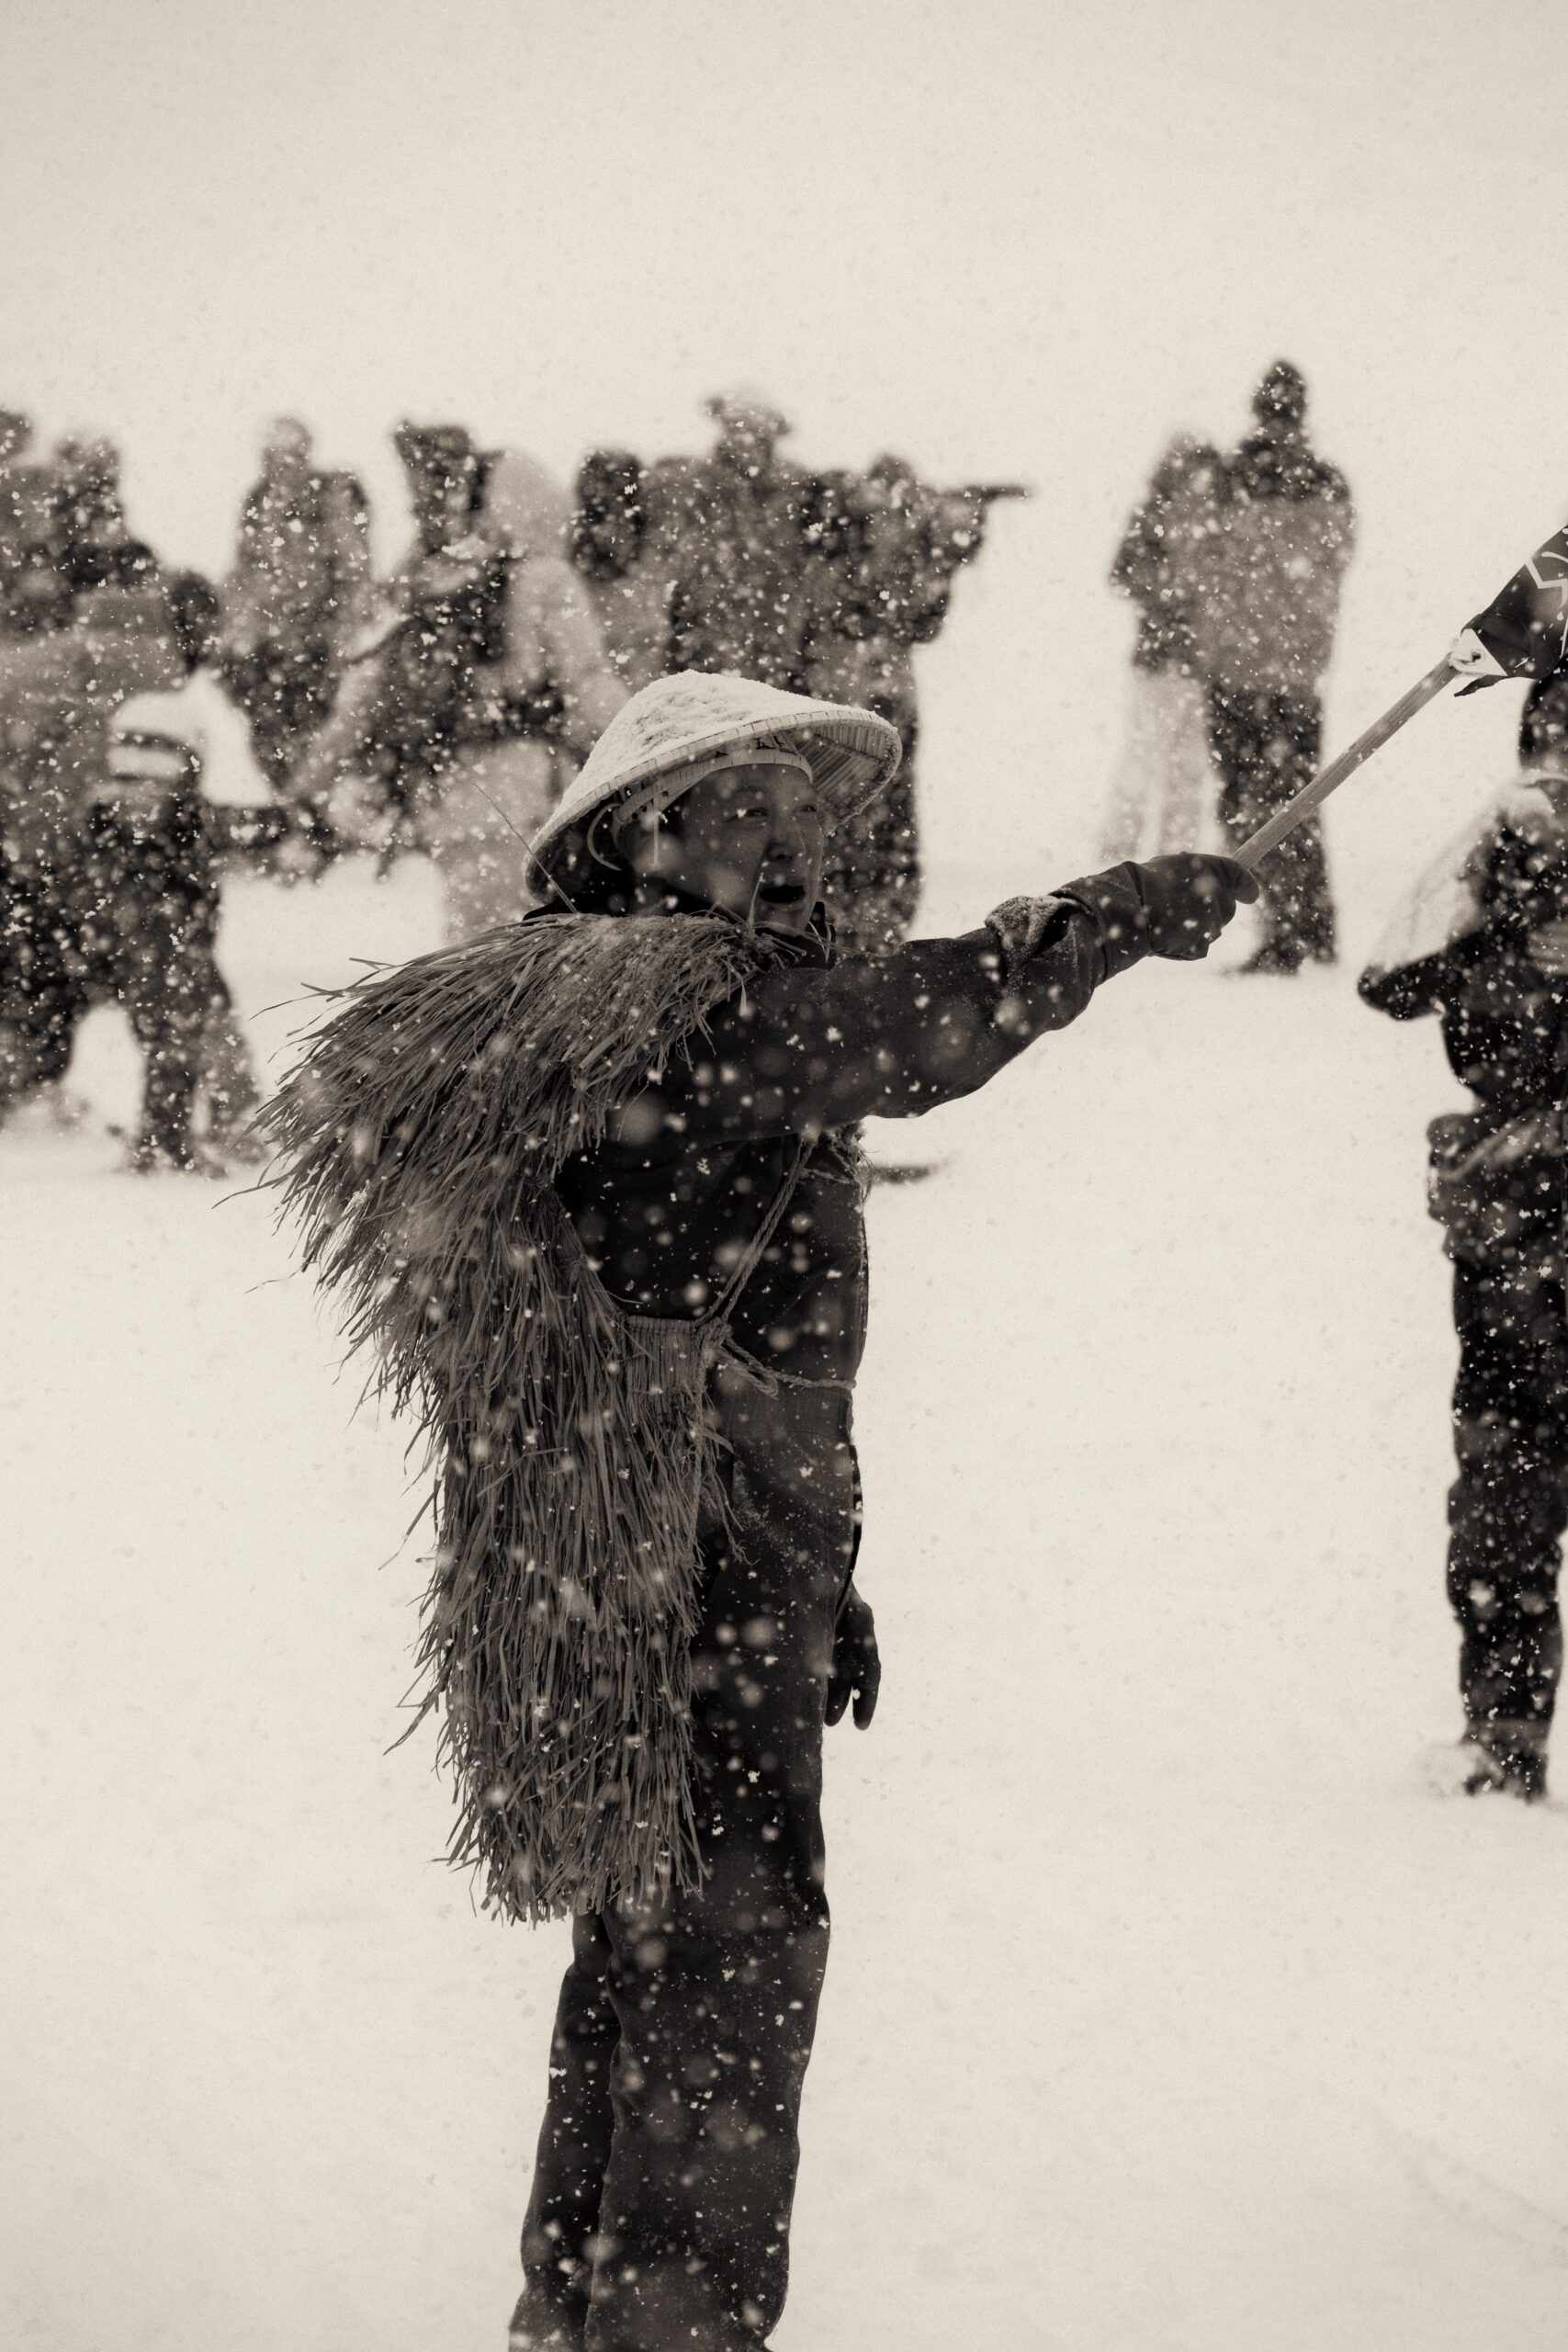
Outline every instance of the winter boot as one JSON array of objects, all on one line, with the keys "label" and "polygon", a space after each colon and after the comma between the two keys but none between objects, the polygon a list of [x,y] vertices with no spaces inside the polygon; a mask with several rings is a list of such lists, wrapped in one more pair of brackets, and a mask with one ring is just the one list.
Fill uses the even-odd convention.
[{"label": "winter boot", "polygon": [[1493,1719],[1472,1724],[1453,1749],[1443,1751],[1434,1765],[1433,1779],[1443,1793],[1506,1794],[1529,1804],[1546,1798],[1547,1726],[1536,1720]]}]

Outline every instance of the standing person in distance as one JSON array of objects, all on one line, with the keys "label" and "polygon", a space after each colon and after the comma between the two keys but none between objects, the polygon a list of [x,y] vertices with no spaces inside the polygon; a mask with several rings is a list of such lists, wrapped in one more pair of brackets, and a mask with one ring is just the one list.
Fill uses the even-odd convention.
[{"label": "standing person in distance", "polygon": [[612,721],[534,846],[557,898],[521,923],[365,982],[321,1029],[270,1113],[308,1257],[344,1294],[355,1337],[378,1345],[391,1394],[420,1398],[438,1459],[437,1553],[424,1652],[460,1783],[454,1859],[487,1869],[490,1901],[511,1917],[570,1917],[573,1931],[523,2247],[525,2289],[512,2323],[512,2352],[761,2352],[784,2306],[799,2105],[829,1949],[820,1799],[824,1722],[870,1723],[880,1672],[871,1612],[853,1582],[860,1510],[851,1411],[868,1299],[862,1187],[852,1130],[868,1114],[910,1117],[974,1091],[1143,956],[1201,957],[1254,883],[1235,864],[1188,854],[1119,867],[999,908],[973,932],[836,963],[820,901],[829,837],[887,784],[899,754],[896,729],[866,710],[823,705],[734,676],[679,673],[645,688]]},{"label": "standing person in distance", "polygon": [[1201,838],[1215,794],[1208,745],[1208,712],[1191,624],[1195,551],[1214,524],[1214,499],[1223,459],[1215,447],[1181,434],[1172,440],[1153,473],[1145,498],[1131,517],[1111,569],[1111,583],[1135,605],[1137,628],[1131,664],[1126,727],[1101,838],[1101,854],[1108,861],[1194,846]]},{"label": "standing person in distance", "polygon": [[670,671],[672,656],[671,612],[673,584],[667,528],[661,528],[660,509],[669,506],[669,494],[661,481],[631,452],[598,449],[584,459],[576,481],[571,557],[593,603],[611,666],[628,692],[635,692]]},{"label": "standing person in distance", "polygon": [[370,573],[368,510],[363,488],[353,475],[316,465],[310,432],[298,418],[274,419],[264,442],[260,474],[242,504],[233,566],[222,588],[223,620],[220,673],[231,697],[249,721],[256,762],[273,788],[287,793],[291,771],[332,709],[347,649],[365,617]]},{"label": "standing person in distance", "polygon": [[[1256,425],[1223,466],[1214,525],[1194,546],[1194,588],[1190,621],[1208,694],[1210,744],[1222,778],[1220,815],[1227,836],[1237,847],[1311,779],[1320,763],[1323,727],[1322,682],[1332,654],[1341,585],[1355,540],[1355,514],[1346,478],[1313,450],[1306,431],[1307,390],[1301,370],[1282,359],[1268,369],[1252,398]],[[1306,962],[1331,963],[1337,946],[1320,818],[1314,813],[1264,861],[1259,873],[1263,937],[1246,971],[1292,976]]]},{"label": "standing person in distance", "polygon": [[1448,1595],[1461,1631],[1459,1677],[1465,1727],[1458,1750],[1438,1760],[1439,1785],[1473,1794],[1501,1792],[1533,1802],[1545,1796],[1549,1739],[1563,1657],[1558,1591],[1562,1536],[1568,1524],[1568,1303],[1563,1265],[1568,1199],[1568,679],[1555,680],[1533,698],[1519,774],[1418,881],[1359,985],[1364,1001],[1401,1021],[1437,1012],[1450,1068],[1476,1099],[1473,1111],[1439,1115],[1430,1125],[1429,1209],[1445,1229],[1460,1357],[1451,1410],[1458,1474],[1449,1496]]}]

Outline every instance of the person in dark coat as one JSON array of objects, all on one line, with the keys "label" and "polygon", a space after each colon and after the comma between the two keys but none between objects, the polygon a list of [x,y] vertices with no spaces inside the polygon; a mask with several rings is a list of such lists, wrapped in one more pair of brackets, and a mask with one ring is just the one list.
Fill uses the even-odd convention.
[{"label": "person in dark coat", "polygon": [[[1314,453],[1306,435],[1306,385],[1299,368],[1281,359],[1265,374],[1253,398],[1256,426],[1226,461],[1219,480],[1212,528],[1191,544],[1185,594],[1200,667],[1207,684],[1210,745],[1222,778],[1220,814],[1226,834],[1237,847],[1310,779],[1319,764],[1322,738],[1322,680],[1332,653],[1341,582],[1354,546],[1355,514],[1346,478]],[[1264,937],[1247,969],[1287,976],[1309,961],[1332,962],[1336,953],[1336,924],[1318,817],[1302,822],[1260,867]]]},{"label": "person in dark coat", "polygon": [[800,513],[807,477],[780,453],[779,443],[791,431],[786,418],[760,396],[744,393],[716,396],[706,403],[720,430],[710,457],[661,471],[661,493],[670,510],[665,530],[670,581],[671,667],[681,670],[739,673],[792,691],[803,684],[808,610]]},{"label": "person in dark coat", "polygon": [[883,454],[862,476],[836,472],[813,478],[803,498],[803,522],[810,556],[805,583],[807,617],[804,681],[810,695],[866,706],[897,728],[903,751],[899,770],[875,802],[836,832],[829,853],[824,896],[841,954],[874,954],[902,944],[913,928],[922,883],[918,786],[919,724],[915,648],[934,640],[946,620],[957,573],[982,551],[992,498],[1021,492],[931,488],[904,458]]},{"label": "person in dark coat", "polygon": [[642,461],[630,452],[597,449],[581,463],[575,488],[572,558],[592,600],[611,665],[628,691],[634,692],[668,673],[673,658],[671,608],[674,585],[670,531],[661,525],[668,498]]},{"label": "person in dark coat", "polygon": [[317,466],[309,430],[295,418],[275,419],[264,446],[260,476],[243,498],[233,567],[221,591],[224,612],[220,675],[250,725],[256,763],[275,790],[287,791],[291,771],[332,709],[347,649],[365,617],[370,568],[367,505],[362,486],[353,474]]},{"label": "person in dark coat", "polygon": [[357,989],[281,1091],[273,1115],[311,1259],[346,1289],[358,1333],[381,1340],[394,1387],[416,1375],[445,1452],[428,1651],[461,1781],[458,1856],[488,1867],[492,1898],[515,1916],[571,1916],[573,1932],[523,2248],[525,2289],[512,2323],[513,2352],[746,2352],[765,2343],[784,2303],[799,2109],[829,1947],[820,1803],[824,1723],[872,1720],[880,1672],[873,1615],[853,1580],[861,1504],[850,1412],[867,1314],[858,1120],[915,1114],[976,1091],[1038,1036],[1077,1019],[1099,986],[1148,955],[1201,956],[1253,883],[1234,863],[1181,855],[1087,877],[1045,899],[1012,900],[972,933],[837,964],[821,912],[828,835],[886,782],[898,757],[896,730],[867,711],[815,703],[731,676],[678,674],[643,690],[614,718],[534,847],[554,910]]},{"label": "person in dark coat", "polygon": [[1431,1212],[1444,1224],[1461,1357],[1451,1408],[1459,1473],[1450,1494],[1449,1598],[1461,1629],[1459,1679],[1466,1728],[1450,1771],[1453,1783],[1471,1793],[1499,1791],[1531,1801],[1545,1796],[1548,1745],[1563,1653],[1557,1593],[1562,1533],[1568,1523],[1568,1295],[1564,1288],[1564,1121],[1568,1116],[1568,680],[1538,697],[1521,776],[1419,884],[1359,986],[1366,1001],[1401,1021],[1437,1012],[1451,1069],[1477,1100],[1473,1112],[1441,1115],[1431,1126]]},{"label": "person in dark coat", "polygon": [[86,868],[94,801],[107,775],[110,720],[129,696],[171,684],[183,670],[164,579],[150,549],[130,536],[119,514],[100,500],[84,522],[83,500],[73,492],[68,509],[56,504],[49,537],[14,578],[15,600],[0,611],[0,1116],[63,1079],[77,1023],[94,989],[83,931],[87,901]]},{"label": "person in dark coat", "polygon": [[1150,848],[1161,851],[1197,845],[1214,797],[1207,736],[1208,699],[1201,682],[1190,611],[1197,553],[1214,523],[1214,500],[1223,463],[1218,450],[1182,434],[1170,442],[1124,532],[1111,571],[1111,584],[1134,604],[1137,626],[1131,667],[1127,724],[1101,836],[1101,852],[1110,862]]},{"label": "person in dark coat", "polygon": [[[206,796],[203,755],[181,703],[192,679],[217,651],[221,604],[206,579],[185,571],[170,579],[167,601],[184,675],[169,691],[135,697],[122,707],[111,734],[105,773],[91,794],[83,888],[82,953],[97,991],[124,1005],[143,1060],[142,1108],[127,1162],[138,1173],[164,1170],[222,1175],[228,1156],[247,1156],[246,1129],[261,1096],[217,954],[223,853],[280,844],[294,830],[292,812],[276,804],[214,806]],[[206,1132],[199,1139],[194,1125],[198,1096],[205,1096]]]}]

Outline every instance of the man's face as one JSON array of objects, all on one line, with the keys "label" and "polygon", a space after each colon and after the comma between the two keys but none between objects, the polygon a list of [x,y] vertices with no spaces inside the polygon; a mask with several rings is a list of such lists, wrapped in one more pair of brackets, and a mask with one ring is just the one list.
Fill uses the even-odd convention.
[{"label": "man's face", "polygon": [[637,829],[626,847],[632,865],[643,879],[669,886],[763,927],[792,933],[806,932],[820,896],[827,827],[815,783],[794,768],[764,763],[726,768],[700,780],[678,803],[671,823]]}]

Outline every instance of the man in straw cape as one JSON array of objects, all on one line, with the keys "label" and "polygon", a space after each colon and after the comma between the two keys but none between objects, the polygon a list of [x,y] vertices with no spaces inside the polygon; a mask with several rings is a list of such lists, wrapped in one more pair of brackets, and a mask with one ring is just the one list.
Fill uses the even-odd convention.
[{"label": "man in straw cape", "polygon": [[798,2109],[829,1944],[819,1805],[823,1722],[871,1722],[879,1672],[871,1613],[852,1582],[860,1511],[850,1403],[865,1327],[866,1272],[856,1124],[869,1114],[911,1116],[974,1091],[1143,956],[1201,956],[1254,883],[1230,860],[1176,854],[1008,903],[974,932],[836,966],[819,900],[828,838],[886,785],[899,756],[897,731],[875,716],[729,675],[679,673],[650,684],[616,714],[533,846],[548,904],[513,924],[360,983],[316,1035],[272,1112],[287,1200],[304,1223],[308,1260],[344,1294],[352,1337],[377,1345],[385,1391],[423,1416],[435,1467],[436,1557],[421,1650],[458,1790],[453,1857],[483,1871],[488,1901],[507,1917],[573,1921],[511,2339],[513,2351],[736,2352],[762,2344],[784,2305]]}]

